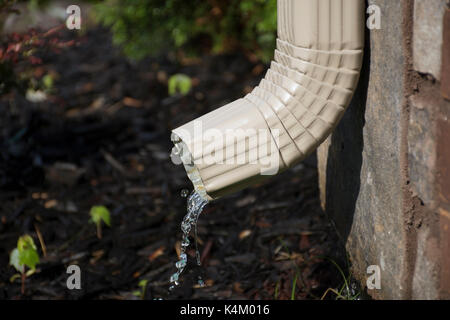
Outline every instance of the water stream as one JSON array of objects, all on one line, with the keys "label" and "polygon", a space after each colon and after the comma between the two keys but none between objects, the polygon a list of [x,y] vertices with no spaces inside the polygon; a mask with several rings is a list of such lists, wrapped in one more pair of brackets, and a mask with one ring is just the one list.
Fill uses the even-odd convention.
[{"label": "water stream", "polygon": [[[196,257],[197,265],[201,266],[201,261],[197,243],[197,224],[199,216],[205,206],[208,202],[195,191],[194,191],[187,197],[187,213],[183,219],[181,225],[181,229],[183,234],[182,237],[180,253],[180,258],[175,264],[177,270],[170,278],[170,284],[171,282],[170,290],[174,289],[175,287],[179,285],[179,279],[186,266],[188,261],[187,256],[186,250],[190,243],[189,238],[189,234],[194,226],[195,241],[196,253]],[[182,190],[182,196],[186,197],[188,192],[187,190]],[[203,279],[199,278],[198,284],[202,286],[203,284]]]}]

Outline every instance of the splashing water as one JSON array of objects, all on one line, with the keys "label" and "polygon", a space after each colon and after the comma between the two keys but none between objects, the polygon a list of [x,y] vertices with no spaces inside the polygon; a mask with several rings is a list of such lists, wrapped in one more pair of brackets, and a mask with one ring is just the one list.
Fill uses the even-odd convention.
[{"label": "splashing water", "polygon": [[185,189],[181,190],[181,197],[186,198],[187,198],[189,194],[189,190],[188,189]]},{"label": "splashing water", "polygon": [[[187,257],[186,250],[190,243],[189,239],[189,235],[193,226],[195,230],[195,240],[197,239],[197,226],[198,218],[202,211],[205,206],[208,202],[195,191],[193,191],[189,196],[187,200],[187,213],[183,219],[181,225],[181,229],[183,233],[182,237],[180,255],[180,259],[175,264],[177,271],[170,277],[170,281],[171,285],[170,290],[179,285],[179,278],[187,264]],[[195,241],[196,249],[196,255],[197,265],[201,266],[201,261],[197,243],[197,241]],[[203,282],[203,281],[200,277],[199,282],[200,286]],[[182,191],[182,196],[186,194],[185,190]]]}]

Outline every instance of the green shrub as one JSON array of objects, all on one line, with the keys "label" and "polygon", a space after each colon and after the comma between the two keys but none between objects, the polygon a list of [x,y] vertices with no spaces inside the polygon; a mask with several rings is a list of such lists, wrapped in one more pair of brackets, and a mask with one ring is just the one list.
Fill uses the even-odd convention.
[{"label": "green shrub", "polygon": [[199,53],[195,49],[199,39],[209,39],[212,51],[216,53],[238,49],[250,50],[264,60],[270,60],[275,45],[277,8],[276,0],[177,0],[108,0],[95,5],[95,12],[99,22],[111,28],[114,42],[122,47],[125,53],[132,58],[139,59],[147,55],[157,53],[162,50],[183,48],[187,52]]}]

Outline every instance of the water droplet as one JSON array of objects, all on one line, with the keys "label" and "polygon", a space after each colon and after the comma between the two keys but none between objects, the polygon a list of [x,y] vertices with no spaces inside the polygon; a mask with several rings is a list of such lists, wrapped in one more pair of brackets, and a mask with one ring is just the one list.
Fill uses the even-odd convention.
[{"label": "water droplet", "polygon": [[175,282],[177,281],[179,277],[178,273],[176,273],[172,275],[170,279],[170,282]]},{"label": "water droplet", "polygon": [[189,190],[187,189],[182,189],[181,192],[181,197],[185,198],[188,197],[189,193]]},{"label": "water droplet", "polygon": [[190,243],[191,242],[187,239],[181,243],[181,246],[184,247],[188,247]]},{"label": "water droplet", "polygon": [[176,265],[177,269],[181,269],[185,267],[187,262],[186,260],[180,260],[178,261],[177,261],[175,265]]},{"label": "water droplet", "polygon": [[202,280],[200,276],[198,280],[198,284],[200,287],[204,287],[205,285],[204,280],[203,282],[203,278]]}]

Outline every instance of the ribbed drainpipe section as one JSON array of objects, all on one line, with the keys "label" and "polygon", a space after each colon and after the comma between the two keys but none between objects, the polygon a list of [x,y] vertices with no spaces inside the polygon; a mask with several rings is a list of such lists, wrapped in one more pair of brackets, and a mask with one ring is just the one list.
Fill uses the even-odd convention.
[{"label": "ribbed drainpipe section", "polygon": [[264,180],[297,164],[317,148],[330,134],[339,122],[350,102],[358,82],[363,56],[364,34],[364,0],[278,0],[278,39],[273,61],[264,78],[254,90],[244,97],[211,112],[172,131],[173,154],[181,159],[196,191],[209,200],[218,198]]}]

